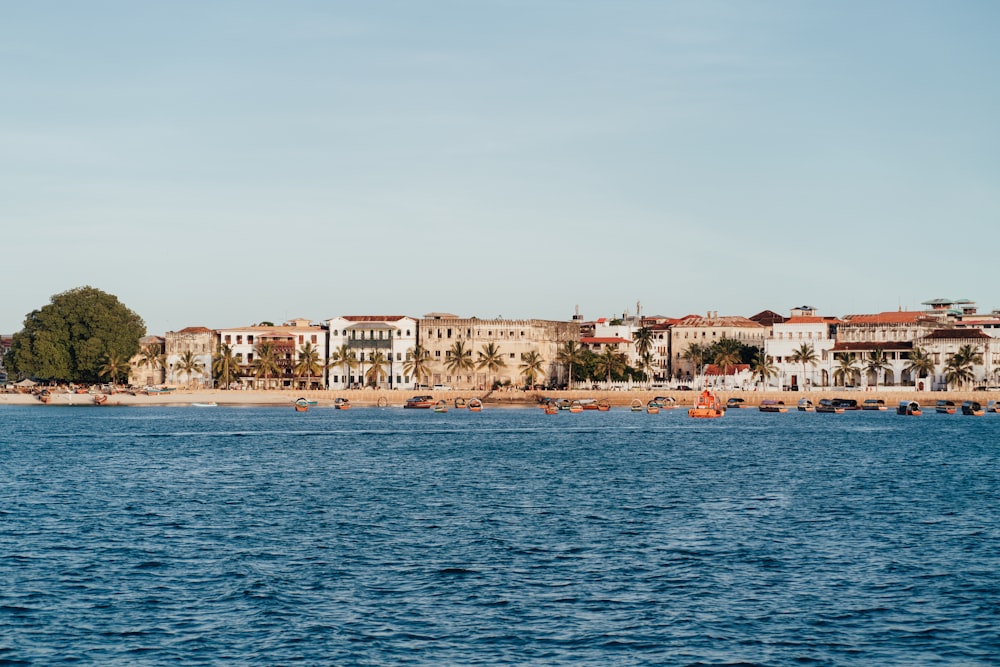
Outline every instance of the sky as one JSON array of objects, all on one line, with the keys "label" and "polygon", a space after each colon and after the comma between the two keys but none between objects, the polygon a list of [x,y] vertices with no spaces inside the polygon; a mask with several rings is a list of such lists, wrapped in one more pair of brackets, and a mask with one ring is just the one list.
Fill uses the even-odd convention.
[{"label": "sky", "polygon": [[453,313],[463,317],[568,319],[577,311],[587,319],[631,313],[672,316],[711,311],[737,316],[810,305],[826,316],[920,308],[930,298],[971,299],[985,312],[999,307],[994,241],[1000,231],[1000,2],[985,1],[627,0],[180,1],[165,3],[0,0],[0,244],[5,284],[0,289],[0,333],[11,334],[56,294],[87,284],[113,294],[143,318],[151,335],[196,326],[223,328],[303,317],[318,322],[337,315]]}]

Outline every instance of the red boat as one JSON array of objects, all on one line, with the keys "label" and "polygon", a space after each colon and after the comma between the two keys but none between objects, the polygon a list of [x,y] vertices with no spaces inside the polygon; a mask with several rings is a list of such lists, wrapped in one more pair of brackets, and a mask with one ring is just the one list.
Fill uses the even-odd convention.
[{"label": "red boat", "polygon": [[405,408],[428,409],[434,405],[433,397],[429,395],[420,395],[409,398],[403,406]]}]

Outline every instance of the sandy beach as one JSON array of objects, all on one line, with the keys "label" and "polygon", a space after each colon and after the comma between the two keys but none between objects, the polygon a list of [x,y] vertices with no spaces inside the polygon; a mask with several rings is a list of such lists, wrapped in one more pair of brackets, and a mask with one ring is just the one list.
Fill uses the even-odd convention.
[{"label": "sandy beach", "polygon": [[[691,405],[699,393],[695,391],[648,390],[618,391],[585,390],[530,392],[520,390],[498,391],[487,394],[476,390],[429,391],[369,389],[330,391],[254,390],[234,391],[193,389],[177,389],[168,393],[154,394],[119,392],[106,394],[105,406],[190,406],[194,404],[216,404],[220,406],[292,406],[296,399],[303,397],[315,402],[315,407],[333,407],[335,398],[348,398],[354,407],[401,407],[408,397],[418,394],[430,394],[451,404],[458,398],[469,399],[479,396],[487,407],[527,407],[537,405],[542,397],[573,400],[580,399],[607,400],[612,407],[626,407],[636,400],[645,403],[656,396],[671,396],[680,405]],[[743,398],[747,406],[756,407],[763,399],[780,400],[792,408],[803,396],[816,403],[822,398],[844,397],[859,400],[882,399],[890,409],[903,400],[915,400],[923,406],[932,406],[939,400],[963,401],[973,400],[985,405],[990,400],[1000,400],[1000,393],[975,391],[956,392],[916,392],[892,390],[868,391],[831,388],[806,392],[718,391],[718,396],[724,401],[731,397]],[[51,393],[51,400],[44,405],[35,394],[28,393],[0,393],[0,405],[95,406],[95,394],[79,394],[57,389]]]}]

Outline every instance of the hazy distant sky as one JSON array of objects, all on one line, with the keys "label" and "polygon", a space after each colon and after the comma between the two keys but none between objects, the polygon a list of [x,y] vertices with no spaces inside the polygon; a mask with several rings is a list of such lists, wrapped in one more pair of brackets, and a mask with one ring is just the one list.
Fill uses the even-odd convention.
[{"label": "hazy distant sky", "polygon": [[226,327],[303,317],[317,321],[341,314],[422,314],[437,310],[465,316],[567,319],[578,305],[586,319],[634,311],[672,316],[709,311],[744,315],[811,304],[827,315],[913,308],[934,297],[973,299],[983,311],[1000,307],[996,256],[1000,217],[1000,2],[556,0],[245,1],[177,2],[0,0],[0,233],[4,277],[0,292],[0,333],[19,331],[26,314],[62,291],[88,284],[116,295],[158,333],[190,326]]}]

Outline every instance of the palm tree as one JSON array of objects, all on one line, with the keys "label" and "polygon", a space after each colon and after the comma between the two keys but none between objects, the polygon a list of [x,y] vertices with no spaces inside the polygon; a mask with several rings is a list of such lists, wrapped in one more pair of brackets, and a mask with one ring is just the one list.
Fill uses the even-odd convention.
[{"label": "palm tree", "polygon": [[812,345],[807,343],[802,343],[787,359],[794,363],[801,363],[803,368],[803,376],[806,376],[806,365],[808,364],[815,367],[818,362],[818,358]]},{"label": "palm tree", "polygon": [[519,367],[522,375],[525,379],[526,383],[529,387],[534,384],[535,377],[545,375],[544,368],[544,359],[536,350],[532,350],[522,355],[522,362]]},{"label": "palm tree", "polygon": [[272,343],[268,341],[264,341],[257,344],[256,349],[256,355],[251,365],[251,369],[255,378],[259,379],[264,377],[266,389],[271,376],[281,373],[281,368],[278,362],[278,358],[277,353]]},{"label": "palm tree", "polygon": [[577,341],[567,341],[559,350],[556,357],[557,362],[566,366],[568,374],[567,388],[571,388],[572,384],[573,366],[581,363],[583,358],[583,350]]},{"label": "palm tree", "polygon": [[343,384],[347,386],[349,382],[349,370],[358,367],[358,361],[354,353],[347,344],[342,344],[335,350],[327,361],[327,368],[341,366]]},{"label": "palm tree", "polygon": [[712,362],[723,370],[722,384],[724,390],[729,367],[738,365],[742,360],[740,352],[740,343],[734,339],[721,338],[717,343],[716,350]]},{"label": "palm tree", "polygon": [[191,376],[196,375],[200,375],[204,370],[204,364],[198,358],[193,351],[189,350],[182,353],[175,367],[177,372],[186,376],[187,384],[190,385],[191,381]]},{"label": "palm tree", "polygon": [[776,376],[778,372],[776,367],[773,362],[773,358],[762,350],[758,350],[751,362],[751,372],[753,377],[758,377],[762,385],[766,390],[768,380]]},{"label": "palm tree", "polygon": [[[653,331],[647,327],[642,327],[633,333],[633,339],[638,357],[642,363],[644,373],[648,370],[651,365],[652,354],[651,354],[654,338]],[[647,372],[647,379],[651,376]]]},{"label": "palm tree", "polygon": [[856,365],[856,361],[852,355],[848,353],[837,353],[834,358],[838,361],[838,366],[834,371],[834,377],[835,381],[839,379],[844,386],[853,382],[854,378],[858,373],[858,369]]},{"label": "palm tree", "polygon": [[407,351],[404,366],[404,372],[415,379],[418,384],[422,378],[426,380],[429,375],[429,369],[431,361],[431,356],[430,351],[417,344],[416,346]]},{"label": "palm tree", "polygon": [[105,355],[102,365],[99,370],[99,376],[103,377],[105,376],[109,377],[111,384],[116,385],[121,374],[129,368],[128,362],[123,360],[115,353],[109,353]]},{"label": "palm tree", "polygon": [[139,352],[140,357],[137,363],[138,367],[149,367],[152,375],[147,378],[149,380],[146,384],[153,385],[158,384],[156,381],[156,367],[165,368],[165,359],[163,354],[161,354],[159,344],[151,343],[142,347]]},{"label": "palm tree", "polygon": [[499,346],[494,343],[489,343],[484,345],[482,350],[478,352],[477,369],[487,369],[491,376],[490,388],[496,384],[495,375],[500,368],[505,368],[506,364],[501,352]]},{"label": "palm tree", "polygon": [[708,355],[708,347],[697,343],[694,343],[687,348],[681,357],[692,364],[695,376],[700,376],[702,373],[702,368]]},{"label": "palm tree", "polygon": [[922,377],[926,377],[935,373],[935,364],[932,355],[922,348],[917,347],[913,347],[909,354],[908,362],[905,369],[913,374],[915,382]]},{"label": "palm tree", "polygon": [[466,350],[463,341],[456,341],[448,352],[444,367],[458,380],[463,372],[467,373],[475,368],[475,363],[472,358],[472,350]]},{"label": "palm tree", "polygon": [[597,371],[606,376],[606,383],[610,386],[611,380],[613,374],[621,374],[627,365],[626,356],[613,347],[608,345],[602,353],[598,356],[597,363]]},{"label": "palm tree", "polygon": [[299,351],[298,359],[293,369],[294,374],[299,377],[307,376],[307,384],[312,377],[320,375],[322,371],[322,366],[320,362],[319,352],[310,342],[306,342]]},{"label": "palm tree", "polygon": [[880,372],[883,372],[891,367],[884,351],[881,347],[876,347],[870,352],[870,356],[865,365],[866,370],[870,373],[874,374],[875,380],[875,389],[878,390],[879,383],[878,380]]},{"label": "palm tree", "polygon": [[212,366],[212,371],[219,387],[224,389],[228,389],[229,385],[239,377],[240,367],[239,361],[232,347],[228,344],[222,344],[219,349],[213,357]]},{"label": "palm tree", "polygon": [[383,352],[377,351],[370,354],[370,358],[368,362],[370,365],[369,369],[365,372],[366,383],[373,387],[377,386],[379,382],[386,374],[385,370],[388,362]]},{"label": "palm tree", "polygon": [[945,366],[945,379],[949,384],[956,383],[962,388],[967,383],[975,379],[974,365],[983,364],[983,358],[978,349],[971,345],[962,345],[955,354],[949,357]]}]

